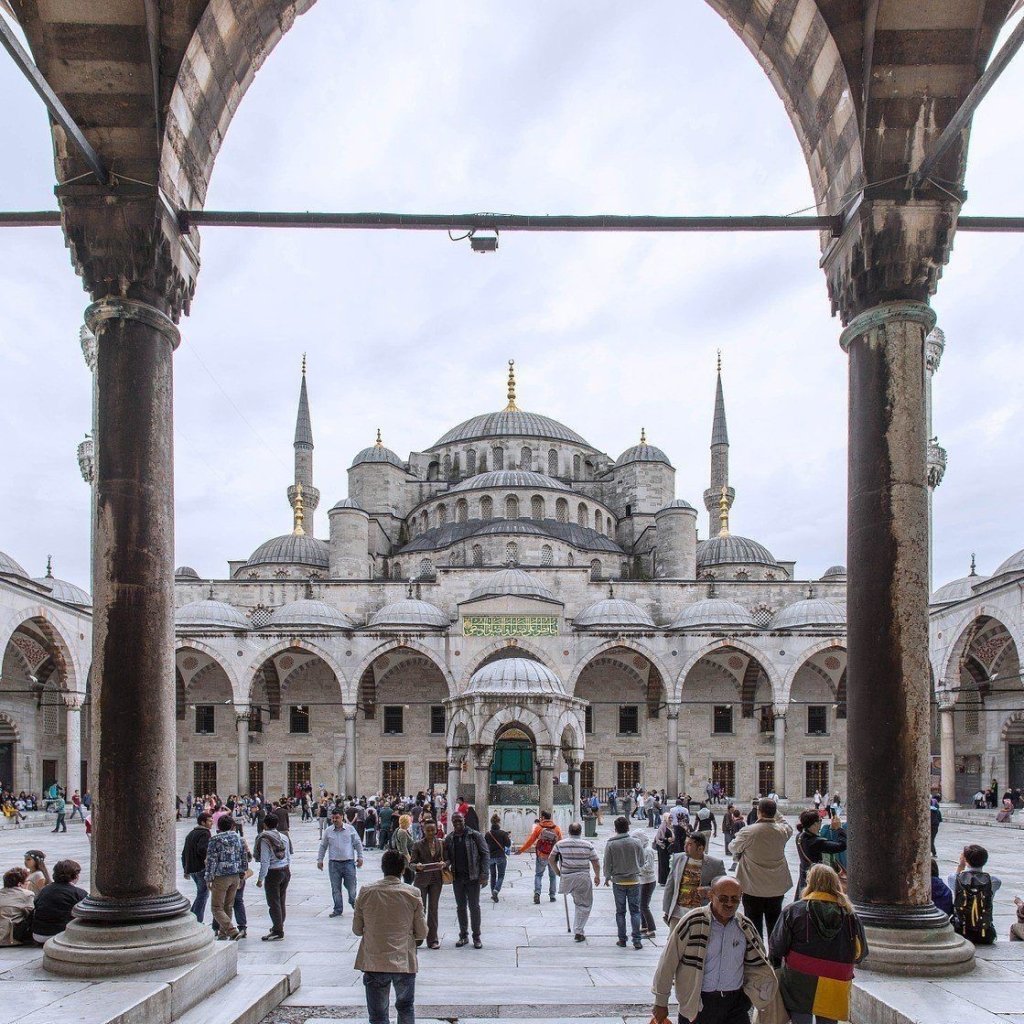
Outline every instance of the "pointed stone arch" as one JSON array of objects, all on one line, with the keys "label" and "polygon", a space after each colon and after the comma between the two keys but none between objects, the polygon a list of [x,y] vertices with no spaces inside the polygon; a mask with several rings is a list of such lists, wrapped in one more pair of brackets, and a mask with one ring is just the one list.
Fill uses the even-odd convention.
[{"label": "pointed stone arch", "polygon": [[188,649],[194,650],[204,655],[224,671],[230,686],[234,703],[245,703],[247,699],[246,694],[251,690],[251,682],[248,686],[237,674],[233,665],[224,652],[204,641],[190,637],[182,636],[175,639],[175,659],[182,652]]},{"label": "pointed stone arch", "polygon": [[356,702],[349,681],[334,655],[320,644],[303,638],[291,637],[261,649],[247,664],[243,674],[248,683],[244,690],[246,697],[244,703],[251,703],[256,677],[270,659],[289,650],[296,650],[317,656],[330,669],[335,678],[339,693],[346,711]]},{"label": "pointed stone arch", "polygon": [[77,649],[78,645],[69,638],[73,633],[72,627],[63,621],[44,605],[34,605],[13,610],[0,625],[0,658],[6,650],[14,635],[22,625],[33,623],[41,630],[53,649],[52,654],[58,674],[58,683],[62,691],[79,693],[79,680],[84,681],[85,675]]},{"label": "pointed stone arch", "polygon": [[672,696],[672,704],[681,702],[687,678],[701,660],[717,652],[731,648],[757,661],[764,671],[772,691],[773,703],[780,704],[783,687],[782,680],[777,669],[763,652],[745,640],[735,637],[724,637],[712,641],[690,656],[677,677],[674,692]]},{"label": "pointed stone arch", "polygon": [[645,658],[660,675],[663,691],[663,698],[667,703],[670,699],[672,674],[657,653],[645,643],[636,638],[624,637],[607,640],[590,649],[578,659],[571,672],[566,684],[567,692],[571,695],[575,694],[580,675],[591,661],[617,648],[629,650]]},{"label": "pointed stone arch", "polygon": [[476,743],[476,724],[473,716],[467,708],[459,708],[451,716],[449,720],[446,735],[446,748],[449,753],[454,750],[460,751],[464,757],[468,757],[471,746]]},{"label": "pointed stone arch", "polygon": [[[816,656],[831,650],[847,651],[847,644],[844,638],[826,638],[815,643],[799,653],[799,658],[784,676],[779,702],[788,703],[794,682],[799,671],[803,668]],[[844,669],[842,676],[844,680],[846,674]]]},{"label": "pointed stone arch", "polygon": [[442,658],[427,645],[415,640],[396,637],[395,639],[384,641],[369,652],[361,659],[351,677],[352,700],[355,702],[360,683],[367,670],[378,658],[396,650],[403,649],[416,652],[432,662],[442,675],[448,690],[449,697],[456,696],[457,689],[453,675]]},{"label": "pointed stone arch", "polygon": [[937,684],[940,690],[955,694],[960,686],[960,664],[969,671],[978,683],[989,680],[986,666],[973,664],[970,658],[965,658],[965,654],[989,622],[995,622],[1004,629],[1015,648],[1018,658],[1024,650],[1024,641],[1003,611],[986,605],[973,609],[946,632],[956,636],[943,663]]},{"label": "pointed stone arch", "polygon": [[557,740],[552,737],[547,723],[534,711],[523,705],[511,704],[494,713],[481,726],[478,734],[477,745],[492,747],[496,738],[505,727],[517,725],[525,728],[531,733],[538,748],[542,746],[557,747]]}]

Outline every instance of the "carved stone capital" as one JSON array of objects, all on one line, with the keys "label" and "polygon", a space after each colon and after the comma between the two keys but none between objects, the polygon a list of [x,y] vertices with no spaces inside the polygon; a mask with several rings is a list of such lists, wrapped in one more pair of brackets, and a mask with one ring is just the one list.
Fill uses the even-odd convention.
[{"label": "carved stone capital", "polygon": [[96,367],[97,347],[96,337],[87,325],[83,324],[80,329],[79,338],[82,353],[90,372],[94,372]]},{"label": "carved stone capital", "polygon": [[933,438],[928,441],[927,452],[927,458],[928,486],[933,490],[940,485],[943,479],[947,464],[947,452],[938,442],[937,438]]},{"label": "carved stone capital", "polygon": [[929,373],[933,374],[938,370],[946,343],[945,334],[941,328],[935,327],[928,335],[926,339],[926,367]]},{"label": "carved stone capital", "polygon": [[77,456],[81,474],[85,482],[91,485],[94,479],[95,469],[94,438],[90,435],[86,435],[85,439],[77,445]]}]

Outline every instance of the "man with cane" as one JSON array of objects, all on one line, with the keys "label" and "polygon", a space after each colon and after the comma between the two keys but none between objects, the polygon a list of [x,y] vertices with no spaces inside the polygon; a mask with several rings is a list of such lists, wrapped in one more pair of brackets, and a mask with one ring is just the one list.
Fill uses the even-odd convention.
[{"label": "man with cane", "polygon": [[[593,905],[593,885],[600,885],[600,860],[592,843],[581,838],[582,827],[578,822],[569,825],[569,836],[556,843],[552,851],[551,860],[555,873],[560,877],[560,887],[565,907],[567,930],[574,931],[575,942],[585,942],[585,927]],[[575,912],[574,927],[569,925],[568,898],[570,894],[574,902]],[[593,870],[593,883],[590,875]]]}]

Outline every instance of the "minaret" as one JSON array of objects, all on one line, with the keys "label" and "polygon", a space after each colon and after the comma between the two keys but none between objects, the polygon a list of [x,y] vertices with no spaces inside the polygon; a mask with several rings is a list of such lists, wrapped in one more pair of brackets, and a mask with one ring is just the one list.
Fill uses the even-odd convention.
[{"label": "minaret", "polygon": [[302,361],[302,372],[297,416],[294,440],[294,483],[287,489],[288,501],[295,513],[298,499],[301,503],[305,518],[305,533],[314,536],[314,513],[319,503],[320,493],[313,485],[313,441],[306,382],[306,357],[304,353]]},{"label": "minaret", "polygon": [[710,486],[704,493],[704,503],[709,515],[709,538],[720,536],[723,520],[722,516],[723,502],[725,506],[726,519],[735,497],[735,492],[729,485],[729,444],[721,372],[721,353],[719,350],[717,361],[717,379],[712,433],[710,449],[711,454],[710,469]]}]

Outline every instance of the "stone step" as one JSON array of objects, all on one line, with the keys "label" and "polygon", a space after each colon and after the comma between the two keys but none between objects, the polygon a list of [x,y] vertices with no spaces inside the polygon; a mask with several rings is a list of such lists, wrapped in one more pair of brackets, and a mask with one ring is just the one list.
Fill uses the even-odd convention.
[{"label": "stone step", "polygon": [[298,968],[270,974],[248,972],[241,968],[237,977],[217,989],[213,998],[205,998],[176,1020],[173,1024],[256,1024],[300,986],[300,973]]}]

